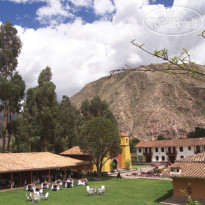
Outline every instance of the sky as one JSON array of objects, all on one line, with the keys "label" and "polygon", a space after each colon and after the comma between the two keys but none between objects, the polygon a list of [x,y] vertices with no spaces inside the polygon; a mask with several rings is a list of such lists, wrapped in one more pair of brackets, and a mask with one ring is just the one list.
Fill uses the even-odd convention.
[{"label": "sky", "polygon": [[188,0],[0,0],[0,24],[10,20],[17,30],[23,45],[18,61],[17,71],[23,76],[27,89],[36,86],[39,73],[47,66],[51,67],[53,75],[52,81],[55,83],[58,100],[64,95],[71,97],[78,92],[88,83],[109,75],[110,70],[122,68],[126,64],[133,68],[143,65],[147,65],[151,63],[160,63],[163,62],[143,52],[129,42],[135,39],[140,44],[145,44],[143,47],[150,51],[157,49],[167,48],[169,52],[170,57],[180,54],[183,48],[188,49],[193,60],[197,63],[204,65],[205,41],[197,35],[205,29],[204,23],[205,11],[205,0],[192,1]]}]

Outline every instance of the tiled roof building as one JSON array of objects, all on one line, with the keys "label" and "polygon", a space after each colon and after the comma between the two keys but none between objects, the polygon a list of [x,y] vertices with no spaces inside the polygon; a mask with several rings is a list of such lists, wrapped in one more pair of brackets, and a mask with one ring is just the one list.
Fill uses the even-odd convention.
[{"label": "tiled roof building", "polygon": [[146,162],[164,162],[171,161],[172,163],[176,160],[178,160],[194,154],[204,152],[205,150],[205,138],[190,138],[186,139],[183,139],[167,140],[147,141],[143,141],[136,145],[137,151],[137,155],[144,155],[146,158]]},{"label": "tiled roof building", "polygon": [[[116,157],[109,159],[106,158],[108,157],[104,157],[104,162],[105,162],[102,168],[102,171],[107,172],[111,170],[110,162],[114,162],[115,165],[113,169],[126,168],[126,162],[130,162],[130,167],[132,167],[131,160],[130,148],[129,143],[129,136],[125,133],[119,133],[120,141],[121,139],[121,144],[120,144],[122,149],[121,153],[119,153]],[[83,160],[90,160],[91,162],[91,157],[89,154],[89,152],[85,152],[82,150],[81,150],[79,146],[76,146],[72,148],[65,151],[59,154],[61,155]],[[94,164],[93,169],[94,170],[96,171],[96,167]]]},{"label": "tiled roof building", "polygon": [[174,196],[182,196],[181,190],[185,190],[187,194],[194,198],[200,198],[205,199],[205,152],[197,154],[190,156],[180,160],[177,160],[174,164],[161,174],[161,176],[168,177],[166,176],[173,178],[173,192]]},{"label": "tiled roof building", "polygon": [[90,162],[71,158],[58,155],[47,152],[35,152],[31,153],[0,153],[0,189],[11,188],[16,187],[23,186],[29,183],[33,183],[37,178],[41,182],[46,180],[50,181],[56,176],[61,173],[66,177],[66,172],[70,169],[74,169],[78,171],[79,167],[81,169],[85,167],[89,168],[91,164]]},{"label": "tiled roof building", "polygon": [[[196,154],[177,161],[169,168],[164,172],[163,171],[162,176],[166,176],[182,178],[186,177],[191,178],[204,178],[205,180],[205,152],[197,154]],[[177,171],[176,169],[178,169],[178,173]]]},{"label": "tiled roof building", "polygon": [[60,153],[60,155],[66,156],[79,155],[84,155],[89,156],[89,153],[85,152],[82,151],[79,146],[75,146],[65,151]]}]

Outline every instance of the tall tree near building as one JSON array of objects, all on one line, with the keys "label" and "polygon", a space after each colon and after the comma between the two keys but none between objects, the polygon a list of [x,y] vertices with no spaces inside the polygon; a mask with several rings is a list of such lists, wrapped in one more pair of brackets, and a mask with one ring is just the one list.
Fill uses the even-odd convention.
[{"label": "tall tree near building", "polygon": [[16,70],[18,63],[17,59],[20,53],[22,45],[20,38],[17,35],[17,30],[12,26],[11,22],[7,21],[6,23],[1,25],[0,28],[0,75],[6,77],[6,78],[11,77]]},{"label": "tall tree near building", "polygon": [[75,145],[77,144],[77,136],[79,127],[81,123],[81,120],[80,113],[77,109],[72,106],[69,98],[70,97],[64,96],[63,95],[62,100],[59,106],[59,123],[60,125],[58,131],[60,128],[61,132],[59,134],[59,139],[57,144],[56,145],[58,144],[58,153],[63,151],[66,149],[70,148]]},{"label": "tall tree near building", "polygon": [[[5,77],[0,76],[0,111],[4,110],[3,111],[4,115],[3,137],[3,144],[2,151],[5,152],[6,148],[5,149],[6,145],[7,127],[8,123],[10,123],[14,120],[12,117],[17,114],[18,114],[21,108],[21,106],[20,102],[23,98],[24,96],[25,84],[21,76],[17,73],[15,73],[9,80]],[[12,132],[12,126],[9,126],[8,142],[7,146],[8,152],[10,149],[10,139]]]},{"label": "tall tree near building", "polygon": [[110,119],[116,126],[117,124],[117,122],[112,112],[110,111],[108,103],[106,101],[102,101],[99,96],[96,96],[92,98],[90,102],[87,100],[85,100],[83,101],[80,109],[83,117],[83,120],[89,120],[93,118],[94,117],[100,117],[98,116],[104,117]]},{"label": "tall tree near building", "polygon": [[55,133],[55,129],[57,121],[58,109],[57,99],[55,91],[56,86],[55,86],[53,82],[51,82],[52,74],[50,67],[46,67],[40,74],[38,80],[38,86],[36,89],[36,103],[38,112],[37,121],[38,119],[39,130],[38,130],[41,141],[41,147],[42,151],[48,151],[46,150],[54,151],[53,145],[54,143]]},{"label": "tall tree near building", "polygon": [[20,124],[24,123],[24,125],[19,126],[18,135],[16,141],[16,146],[18,145],[22,147],[18,142],[22,142],[23,140],[27,143],[29,151],[50,151],[55,152],[55,145],[56,129],[58,121],[58,116],[59,108],[57,102],[55,90],[55,86],[53,82],[51,82],[52,74],[50,67],[46,67],[40,74],[38,78],[38,87],[28,89],[27,94],[27,98],[24,106],[24,110],[22,114],[23,119],[19,121]]},{"label": "tall tree near building", "polygon": [[[15,92],[15,90],[20,94],[16,89],[18,89],[15,84],[17,83],[12,84],[11,80],[14,79],[11,77],[15,74],[17,65],[18,63],[17,59],[19,55],[21,50],[22,44],[19,37],[17,35],[17,30],[13,27],[12,26],[11,22],[5,22],[7,23],[1,25],[0,28],[0,85],[1,89],[0,94],[0,108],[1,112],[3,110],[4,115],[3,130],[3,143],[2,152],[5,152],[6,143],[7,127],[7,126],[9,119],[8,120],[9,113],[10,113],[14,112],[10,110],[15,107],[16,107],[15,101],[16,103],[16,99],[19,99],[18,100],[22,98],[21,96],[17,97],[17,93],[15,93],[16,98],[15,100],[12,96],[13,91]],[[8,148],[9,150],[9,146],[8,144]],[[11,101],[14,100],[14,102]],[[24,88],[23,91],[24,93]]]},{"label": "tall tree near building", "polygon": [[86,152],[88,151],[91,155],[93,161],[97,168],[97,176],[101,178],[101,173],[102,167],[106,162],[109,158],[116,157],[121,151],[119,134],[117,126],[109,119],[102,117],[95,117],[90,120],[85,122],[80,132],[80,148],[84,150]]}]

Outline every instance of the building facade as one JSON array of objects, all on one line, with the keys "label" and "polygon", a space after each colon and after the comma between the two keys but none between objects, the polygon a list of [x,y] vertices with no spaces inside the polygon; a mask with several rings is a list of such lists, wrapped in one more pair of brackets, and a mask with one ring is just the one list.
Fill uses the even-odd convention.
[{"label": "building facade", "polygon": [[[114,162],[115,164],[115,169],[126,168],[129,161],[130,165],[129,167],[132,168],[131,158],[129,141],[129,137],[128,135],[124,133],[121,133],[119,134],[121,142],[120,145],[122,149],[121,153],[119,154],[114,158],[110,159],[104,158],[104,162],[105,162],[102,168],[103,173],[104,172],[108,172],[111,171],[111,162]],[[60,154],[60,155],[72,157],[77,159],[81,159],[89,161],[91,161],[91,157],[86,153],[79,149],[81,148],[77,146],[75,147],[74,147],[61,153]],[[97,170],[95,165],[93,165],[92,170],[95,171]]]},{"label": "building facade", "polygon": [[180,160],[176,160],[176,162],[170,167],[161,174],[162,177],[171,177],[173,180],[173,196],[181,197],[183,196],[182,191],[183,190],[185,191],[187,195],[191,196],[193,198],[201,199],[205,199],[205,171],[204,173],[205,167],[205,152],[197,154],[185,158]]},{"label": "building facade", "polygon": [[137,155],[143,155],[145,158],[147,163],[152,162],[170,162],[174,163],[175,160],[179,160],[188,156],[190,156],[198,153],[205,152],[205,138],[188,138],[186,139],[167,140],[147,141],[142,141],[138,144],[136,145],[137,151]]}]

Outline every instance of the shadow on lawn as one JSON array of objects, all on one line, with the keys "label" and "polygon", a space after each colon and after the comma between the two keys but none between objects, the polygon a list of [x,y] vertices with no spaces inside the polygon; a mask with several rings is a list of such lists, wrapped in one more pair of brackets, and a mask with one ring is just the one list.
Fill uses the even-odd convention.
[{"label": "shadow on lawn", "polygon": [[171,189],[167,191],[167,193],[154,201],[155,202],[159,203],[159,202],[163,201],[168,198],[172,196],[173,194],[173,189]]}]

